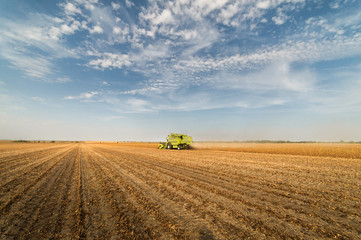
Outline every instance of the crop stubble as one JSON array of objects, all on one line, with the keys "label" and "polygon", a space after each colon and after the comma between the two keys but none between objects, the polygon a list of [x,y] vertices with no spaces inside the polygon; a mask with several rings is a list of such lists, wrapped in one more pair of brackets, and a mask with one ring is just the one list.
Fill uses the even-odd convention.
[{"label": "crop stubble", "polygon": [[232,239],[249,238],[253,239],[318,238],[361,239],[361,160],[344,158],[301,156],[210,150],[196,150],[184,151],[160,150],[134,145],[83,143],[0,143],[0,239],[42,239],[46,238],[87,239]]}]

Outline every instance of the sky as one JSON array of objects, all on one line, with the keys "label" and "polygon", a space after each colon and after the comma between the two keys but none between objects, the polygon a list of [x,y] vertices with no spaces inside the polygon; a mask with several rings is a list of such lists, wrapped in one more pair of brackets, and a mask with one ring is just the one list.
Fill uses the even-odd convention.
[{"label": "sky", "polygon": [[272,140],[309,141],[361,141],[361,0],[175,0],[171,1],[143,0],[136,1],[126,0],[103,1],[99,0],[63,0],[59,1],[37,0],[0,0],[0,139],[128,141],[161,141],[171,132],[189,134],[196,141]]}]

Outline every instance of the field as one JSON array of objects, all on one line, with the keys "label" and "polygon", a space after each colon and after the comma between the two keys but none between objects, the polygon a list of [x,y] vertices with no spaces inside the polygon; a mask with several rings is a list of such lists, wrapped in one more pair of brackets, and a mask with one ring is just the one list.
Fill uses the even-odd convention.
[{"label": "field", "polygon": [[0,142],[0,239],[194,239],[332,239],[361,239],[361,146],[357,144],[288,144],[284,145],[260,144],[256,145],[196,144],[192,150],[158,150],[155,143],[97,143],[93,142],[73,143],[24,143]]}]

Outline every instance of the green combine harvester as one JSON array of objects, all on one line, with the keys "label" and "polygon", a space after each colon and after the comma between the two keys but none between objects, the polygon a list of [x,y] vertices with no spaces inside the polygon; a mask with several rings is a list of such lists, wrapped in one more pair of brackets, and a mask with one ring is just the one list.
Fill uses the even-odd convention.
[{"label": "green combine harvester", "polygon": [[185,149],[189,149],[189,146],[192,142],[192,137],[183,134],[179,134],[171,133],[167,138],[167,142],[165,143],[160,143],[158,147],[160,149],[172,149],[177,148],[178,150]]}]

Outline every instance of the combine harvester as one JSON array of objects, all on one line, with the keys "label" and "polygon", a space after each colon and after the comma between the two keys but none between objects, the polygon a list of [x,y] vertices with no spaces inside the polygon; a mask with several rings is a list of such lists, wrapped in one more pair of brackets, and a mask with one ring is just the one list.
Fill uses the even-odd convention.
[{"label": "combine harvester", "polygon": [[171,133],[172,134],[168,135],[167,142],[165,143],[160,143],[158,147],[158,149],[172,149],[177,148],[178,150],[185,149],[189,149],[189,146],[192,142],[192,137],[183,134],[179,134]]}]

